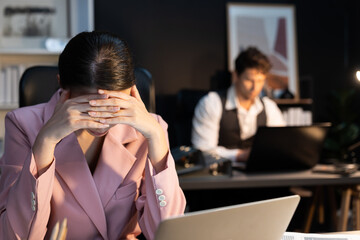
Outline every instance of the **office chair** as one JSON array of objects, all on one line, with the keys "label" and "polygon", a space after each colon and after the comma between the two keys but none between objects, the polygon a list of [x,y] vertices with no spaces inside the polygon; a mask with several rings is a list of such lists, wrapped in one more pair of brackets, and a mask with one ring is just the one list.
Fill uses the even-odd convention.
[{"label": "office chair", "polygon": [[146,107],[149,112],[155,113],[155,88],[151,73],[147,70],[144,68],[136,67],[134,72],[135,76],[136,85],[142,99]]},{"label": "office chair", "polygon": [[183,89],[178,92],[177,97],[177,111],[176,115],[177,115],[175,122],[175,134],[177,137],[175,146],[186,145],[191,146],[192,119],[194,114],[195,108],[198,102],[202,97],[209,92],[205,90],[197,90]]},{"label": "office chair", "polygon": [[[21,107],[33,105],[46,102],[50,100],[51,96],[56,92],[59,87],[56,75],[58,74],[58,66],[35,66],[29,68],[25,71],[21,77],[20,81],[19,90],[19,106]],[[149,112],[155,112],[155,90],[153,81],[150,72],[143,68],[135,68],[135,75],[137,87],[139,91],[141,97],[143,101]]]},{"label": "office chair", "polygon": [[58,74],[58,68],[55,66],[35,66],[27,69],[26,70],[21,77],[20,81],[19,90],[19,106],[21,107],[33,105],[46,102],[50,100],[51,96],[55,93],[59,86],[56,75]]}]

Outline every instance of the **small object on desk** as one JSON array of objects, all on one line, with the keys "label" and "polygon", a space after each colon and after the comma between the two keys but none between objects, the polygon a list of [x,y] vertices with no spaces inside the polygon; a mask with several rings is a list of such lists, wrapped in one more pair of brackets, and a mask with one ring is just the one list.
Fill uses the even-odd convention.
[{"label": "small object on desk", "polygon": [[228,159],[224,158],[213,152],[208,152],[204,151],[206,152],[202,152],[204,159],[206,167],[209,168],[209,173],[214,176],[224,175],[228,176],[232,176],[232,170],[231,161]]},{"label": "small object on desk", "polygon": [[358,168],[358,165],[356,164],[338,163],[334,163],[336,164],[328,165],[321,165],[319,164],[314,167],[312,171],[318,173],[330,173],[339,174],[344,176],[348,176],[357,172]]},{"label": "small object on desk", "polygon": [[336,166],[335,167],[339,173],[339,174],[344,175],[350,175],[356,172],[357,172],[358,168],[358,165],[356,164],[339,163],[338,163],[334,165]]},{"label": "small object on desk", "polygon": [[181,146],[170,150],[174,158],[177,174],[181,175],[190,173],[195,172],[203,174],[206,172],[205,176],[206,175],[219,176],[232,176],[231,160],[223,158],[213,152],[201,152],[200,150],[187,146]]},{"label": "small object on desk", "polygon": [[203,158],[200,151],[196,149],[192,148],[188,146],[179,146],[181,147],[173,148],[172,147],[171,152],[175,161],[176,170],[178,175],[181,175],[201,170],[204,168],[204,163]]}]

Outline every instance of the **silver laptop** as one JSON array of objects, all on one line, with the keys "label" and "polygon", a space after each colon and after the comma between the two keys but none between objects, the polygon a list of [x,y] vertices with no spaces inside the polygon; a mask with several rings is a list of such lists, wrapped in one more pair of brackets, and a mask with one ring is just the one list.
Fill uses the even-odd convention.
[{"label": "silver laptop", "polygon": [[192,239],[201,240],[257,240],[261,239],[272,240],[280,240],[285,232],[299,202],[300,198],[298,195],[250,203],[190,213],[177,217],[167,219],[161,222],[156,233],[155,240],[188,240]]}]

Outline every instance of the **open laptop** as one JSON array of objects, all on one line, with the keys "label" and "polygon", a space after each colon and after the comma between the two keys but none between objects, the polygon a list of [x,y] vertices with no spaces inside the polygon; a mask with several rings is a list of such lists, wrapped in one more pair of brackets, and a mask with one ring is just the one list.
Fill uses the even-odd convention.
[{"label": "open laptop", "polygon": [[316,165],[320,157],[322,151],[323,143],[330,125],[331,124],[318,124],[320,125],[302,126],[272,127],[259,127],[253,141],[252,148],[247,162],[238,164],[236,166],[244,170],[254,172],[263,172],[289,170],[298,170],[309,169]]},{"label": "open laptop", "polygon": [[155,236],[155,240],[184,240],[188,239],[205,240],[234,240],[238,239],[245,240],[257,240],[261,239],[272,240],[280,240],[286,230],[300,199],[298,195],[250,203],[190,213],[178,217],[166,219],[160,223]]}]

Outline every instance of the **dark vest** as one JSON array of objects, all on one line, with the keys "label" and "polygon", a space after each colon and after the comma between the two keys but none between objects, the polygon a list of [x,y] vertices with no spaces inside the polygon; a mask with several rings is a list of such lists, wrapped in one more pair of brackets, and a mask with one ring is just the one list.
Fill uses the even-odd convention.
[{"label": "dark vest", "polygon": [[[227,97],[227,89],[222,91],[217,92],[220,97],[222,104],[223,109],[221,118],[220,122],[219,137],[218,145],[225,147],[229,149],[245,149],[251,147],[254,136],[245,140],[242,140],[240,135],[241,131],[237,114],[237,109],[229,110],[225,110],[225,105]],[[263,106],[263,110],[258,114],[257,119],[257,127],[262,126],[266,126],[267,119],[265,111],[265,107],[262,99],[260,98],[261,102]]]}]

